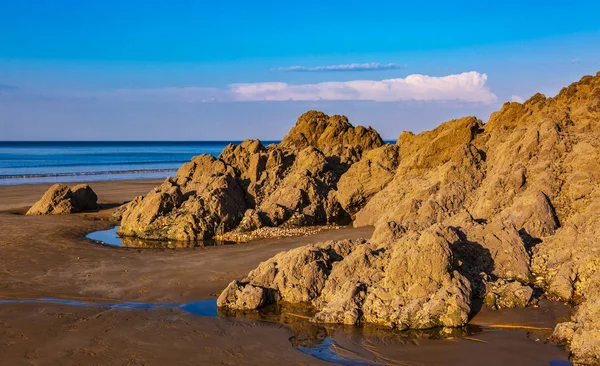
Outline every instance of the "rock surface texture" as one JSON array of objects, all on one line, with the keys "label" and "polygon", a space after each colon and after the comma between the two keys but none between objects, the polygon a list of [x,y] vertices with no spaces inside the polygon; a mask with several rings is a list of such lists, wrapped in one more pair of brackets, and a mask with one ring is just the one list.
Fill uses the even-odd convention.
[{"label": "rock surface texture", "polygon": [[274,169],[281,177],[275,185],[256,190],[257,204],[244,216],[249,225],[311,224],[354,218],[354,226],[375,225],[374,237],[364,242],[331,242],[300,248],[279,255],[261,265],[241,281],[232,283],[219,298],[219,306],[249,309],[276,301],[309,302],[318,309],[313,321],[352,324],[365,322],[383,324],[401,329],[465,325],[473,298],[482,298],[493,308],[526,306],[533,301],[536,287],[549,297],[573,302],[578,306],[570,322],[558,324],[554,337],[568,343],[575,360],[591,364],[600,364],[600,73],[580,79],[550,99],[538,93],[523,103],[507,103],[484,124],[472,116],[450,121],[421,134],[402,133],[395,146],[383,144],[370,129],[350,128],[343,117],[328,117],[317,112],[308,112],[278,147],[266,148],[268,157],[278,151],[279,161],[292,160],[288,168]]},{"label": "rock surface texture", "polygon": [[228,145],[218,157],[206,155],[197,156],[180,168],[175,176],[144,196],[137,197],[122,215],[120,235],[151,239],[187,241],[205,240],[228,232],[247,232],[264,227],[320,225],[329,224],[350,224],[350,213],[343,208],[336,196],[337,184],[343,174],[368,151],[385,145],[380,136],[373,128],[353,127],[344,116],[328,116],[320,112],[310,111],[302,115],[289,133],[280,144],[265,146],[258,140],[247,140],[239,145]]},{"label": "rock surface texture", "polygon": [[38,201],[27,211],[26,215],[53,215],[68,214],[97,209],[98,207],[97,200],[97,196],[91,188],[85,184],[76,185],[71,188],[62,184],[53,184],[45,193],[42,198]]}]

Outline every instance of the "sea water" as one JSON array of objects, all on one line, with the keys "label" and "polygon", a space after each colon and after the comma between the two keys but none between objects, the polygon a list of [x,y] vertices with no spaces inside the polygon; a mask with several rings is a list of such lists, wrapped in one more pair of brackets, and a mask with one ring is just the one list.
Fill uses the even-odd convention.
[{"label": "sea water", "polygon": [[[66,141],[68,142],[0,142],[0,185],[111,180],[162,178],[174,175],[175,171],[185,162],[189,161],[194,155],[207,154],[218,156],[228,143],[239,143],[239,141],[198,141],[164,142],[157,141],[115,142],[104,142],[100,141],[86,142]],[[262,143],[267,145],[272,141]]]}]

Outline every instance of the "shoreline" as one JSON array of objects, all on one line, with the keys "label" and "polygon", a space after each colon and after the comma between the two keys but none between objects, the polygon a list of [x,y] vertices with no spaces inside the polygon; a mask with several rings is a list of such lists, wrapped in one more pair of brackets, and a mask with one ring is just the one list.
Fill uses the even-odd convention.
[{"label": "shoreline", "polygon": [[[31,216],[19,215],[38,199],[51,184],[0,186],[0,249],[3,254],[0,258],[0,298],[54,298],[127,302],[184,303],[213,298],[233,279],[241,278],[258,264],[279,252],[319,241],[370,237],[373,231],[371,227],[324,230],[314,235],[276,239],[262,239],[235,245],[169,250],[150,250],[99,245],[84,237],[88,232],[111,228],[116,222],[106,220],[113,207],[148,191],[163,180],[89,182],[104,208],[98,211],[59,216]],[[293,348],[288,339],[304,334],[307,325],[285,316],[274,323],[242,318],[205,318],[167,308],[143,310],[102,309],[94,306],[77,308],[62,304],[0,304],[0,352],[11,365],[30,359],[38,359],[51,364],[72,363],[102,363],[163,364],[177,339],[178,364],[192,364],[200,359],[210,363],[277,364],[282,363],[316,365],[326,363]],[[567,358],[565,349],[531,339],[528,331],[492,329],[477,336],[482,342],[459,338],[455,341],[423,340],[418,347],[387,341],[380,333],[356,333],[343,327],[309,326],[312,331],[328,331],[338,344],[351,349],[357,338],[376,342],[379,354],[403,360],[438,362],[443,355],[449,364],[465,364],[461,354],[469,352],[473,360],[492,352],[497,360],[519,364],[513,353],[521,353],[523,365],[540,364],[540,354],[552,353],[552,358]],[[549,312],[533,308],[480,312],[473,320],[475,326],[501,323],[497,318],[513,324],[530,324],[536,317],[545,326],[566,308],[553,303]],[[500,341],[505,346],[494,348]],[[365,352],[362,347],[355,352]]]}]

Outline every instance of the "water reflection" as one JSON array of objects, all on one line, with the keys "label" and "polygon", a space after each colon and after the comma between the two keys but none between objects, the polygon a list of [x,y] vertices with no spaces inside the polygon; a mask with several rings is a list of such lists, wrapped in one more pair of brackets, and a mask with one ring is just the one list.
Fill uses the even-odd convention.
[{"label": "water reflection", "polygon": [[309,306],[285,304],[276,304],[260,310],[242,311],[219,309],[219,316],[231,319],[251,321],[266,321],[281,324],[290,329],[295,334],[290,339],[292,346],[299,351],[325,361],[342,365],[377,365],[390,364],[389,359],[377,352],[383,346],[403,346],[412,345],[417,346],[425,340],[434,340],[453,339],[477,335],[485,331],[482,327],[469,325],[461,328],[438,328],[423,330],[414,330],[400,331],[376,325],[366,325],[358,327],[333,324],[316,324],[309,321],[315,310]]},{"label": "water reflection", "polygon": [[39,299],[20,299],[0,300],[0,304],[20,304],[35,303],[58,304],[74,306],[91,307],[104,307],[116,309],[142,309],[165,308],[179,308],[193,314],[202,316],[215,317],[219,316],[216,304],[216,299],[202,300],[184,304],[168,303],[134,302],[108,303],[100,303],[79,301],[63,299],[49,298],[41,298]]},{"label": "water reflection", "polygon": [[210,240],[191,242],[177,241],[149,240],[130,237],[120,237],[116,234],[120,226],[115,226],[114,228],[107,230],[96,231],[86,235],[86,238],[102,244],[113,246],[152,249],[176,249],[223,245],[236,244],[233,242]]},{"label": "water reflection", "polygon": [[[215,299],[197,301],[183,304],[171,303],[132,302],[114,303],[100,303],[48,298],[39,299],[0,300],[0,304],[45,303],[92,307],[106,307],[116,309],[134,309],[177,308],[195,315],[211,317],[220,317],[232,322],[265,322],[278,324],[290,329],[294,335],[290,338],[291,345],[297,350],[321,360],[335,364],[356,366],[369,365],[423,365],[421,362],[414,363],[392,359],[384,350],[389,346],[396,350],[405,346],[425,344],[429,340],[448,340],[466,337],[473,337],[491,329],[470,325],[460,328],[439,328],[424,330],[401,331],[370,325],[359,327],[352,326],[315,324],[309,321],[315,310],[309,306],[282,304],[273,305],[260,310],[246,311],[234,311],[217,307]],[[553,360],[549,362],[551,366],[564,366],[573,365],[569,361]]]}]

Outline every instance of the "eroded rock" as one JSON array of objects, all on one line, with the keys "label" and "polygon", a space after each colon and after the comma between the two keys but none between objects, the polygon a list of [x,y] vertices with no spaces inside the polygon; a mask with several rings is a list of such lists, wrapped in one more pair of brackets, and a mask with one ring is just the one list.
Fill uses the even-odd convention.
[{"label": "eroded rock", "polygon": [[240,233],[250,232],[265,226],[306,226],[350,223],[350,216],[339,203],[334,193],[341,175],[365,152],[384,144],[379,135],[372,128],[353,127],[345,117],[337,116],[330,117],[320,112],[310,111],[301,116],[295,126],[281,144],[264,147],[259,140],[247,140],[238,145],[228,145],[218,158],[207,155],[201,155],[182,165],[173,179],[169,179],[145,196],[137,197],[122,215],[120,235],[151,239],[189,241],[202,240],[233,231]]},{"label": "eroded rock", "polygon": [[85,184],[80,184],[70,188],[63,184],[53,184],[45,193],[42,198],[38,201],[27,211],[26,215],[55,215],[75,213],[84,211],[93,210],[98,208],[97,200],[97,196],[91,188]]},{"label": "eroded rock", "polygon": [[[398,230],[375,236],[370,242],[352,241],[329,242],[301,247],[278,255],[258,266],[240,283],[254,287],[258,286],[274,293],[273,301],[298,302],[311,302],[319,310],[313,318],[314,322],[351,324],[376,323],[402,329],[424,329],[438,326],[455,327],[465,325],[470,310],[471,290],[469,281],[456,270],[451,245],[460,239],[453,229],[440,226],[434,226],[422,232],[407,230]],[[239,296],[230,296],[234,289],[236,294],[245,292],[236,282],[221,295],[219,306],[235,308],[239,305]]]},{"label": "eroded rock", "polygon": [[488,288],[485,298],[485,304],[494,309],[525,307],[532,301],[534,291],[530,286],[524,285],[517,281],[510,282],[502,279],[493,282],[487,283]]}]

